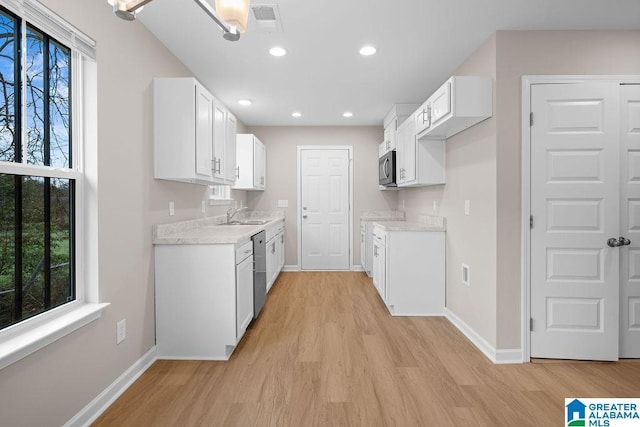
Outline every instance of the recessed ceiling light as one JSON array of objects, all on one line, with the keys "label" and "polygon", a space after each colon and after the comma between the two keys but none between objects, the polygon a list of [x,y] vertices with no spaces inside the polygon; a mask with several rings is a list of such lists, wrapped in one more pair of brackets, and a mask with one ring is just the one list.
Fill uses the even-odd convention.
[{"label": "recessed ceiling light", "polygon": [[297,118],[301,117],[303,115],[299,112],[293,112],[291,115],[292,117]]},{"label": "recessed ceiling light", "polygon": [[240,99],[237,103],[243,106],[248,106],[252,104],[252,101],[248,99]]},{"label": "recessed ceiling light", "polygon": [[359,53],[364,56],[369,56],[375,54],[377,50],[376,49],[375,47],[368,45],[370,46],[365,46],[360,49]]},{"label": "recessed ceiling light", "polygon": [[269,50],[269,53],[273,56],[279,57],[283,56],[287,54],[287,52],[284,48],[280,47],[274,47]]},{"label": "recessed ceiling light", "polygon": [[353,117],[353,113],[348,111],[347,111],[343,113],[343,117],[348,118]]}]

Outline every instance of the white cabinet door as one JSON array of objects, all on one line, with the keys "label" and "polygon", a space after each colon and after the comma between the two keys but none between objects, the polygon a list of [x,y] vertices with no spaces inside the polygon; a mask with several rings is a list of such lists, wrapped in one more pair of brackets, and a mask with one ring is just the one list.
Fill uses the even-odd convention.
[{"label": "white cabinet door", "polygon": [[439,88],[429,99],[431,110],[430,125],[436,125],[446,116],[451,112],[451,83],[449,80]]},{"label": "white cabinet door", "polygon": [[250,256],[236,266],[236,338],[240,341],[253,317],[253,256]]},{"label": "white cabinet door", "polygon": [[421,105],[413,115],[413,121],[416,134],[423,132],[425,130],[430,128],[431,124],[431,109],[430,100],[427,100]]},{"label": "white cabinet door", "polygon": [[204,177],[210,180],[212,177],[212,142],[213,136],[212,132],[213,124],[213,98],[203,86],[196,84],[195,88],[196,94],[196,135],[195,140],[196,162],[196,174]]},{"label": "white cabinet door", "polygon": [[254,184],[254,188],[264,190],[266,185],[266,150],[264,144],[256,138],[254,136],[253,156],[254,160],[253,164]]},{"label": "white cabinet door", "polygon": [[235,181],[236,155],[236,145],[237,121],[234,115],[227,111],[226,114],[225,129],[224,152],[222,163],[222,169],[221,173],[224,181],[228,184],[233,184]]},{"label": "white cabinet door", "polygon": [[360,259],[363,270],[367,271],[366,264],[366,223],[363,221],[361,221],[360,228]]},{"label": "white cabinet door", "polygon": [[267,288],[267,292],[271,288],[274,282],[277,275],[277,268],[278,260],[276,250],[277,252],[277,241],[275,236],[266,243],[266,266]]},{"label": "white cabinet door", "polygon": [[414,125],[412,121],[406,120],[401,126],[401,136],[402,140],[398,146],[401,147],[400,152],[396,151],[396,156],[400,155],[401,161],[398,162],[397,168],[400,167],[400,184],[416,182],[416,140],[415,136]]},{"label": "white cabinet door", "polygon": [[385,247],[378,241],[374,239],[373,246],[373,282],[381,298],[385,301],[385,290],[386,286],[385,284],[386,272]]},{"label": "white cabinet door", "polygon": [[214,126],[213,149],[213,176],[218,183],[224,183],[224,169],[225,165],[223,161],[225,154],[226,132],[226,118],[227,112],[225,106],[218,102],[215,102],[214,107]]},{"label": "white cabinet door", "polygon": [[[277,251],[278,255],[277,272],[281,272],[285,262],[285,236],[284,232],[282,232],[276,237],[278,240],[278,246]],[[276,273],[276,277],[277,279],[277,275]]]}]

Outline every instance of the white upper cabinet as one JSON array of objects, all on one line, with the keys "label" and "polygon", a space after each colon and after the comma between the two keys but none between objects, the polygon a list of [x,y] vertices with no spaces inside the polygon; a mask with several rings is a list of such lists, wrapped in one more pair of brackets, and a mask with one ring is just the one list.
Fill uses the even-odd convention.
[{"label": "white upper cabinet", "polygon": [[154,112],[154,178],[202,184],[209,184],[213,181],[212,148],[213,109],[214,97],[198,82],[192,78],[158,78],[153,80]]},{"label": "white upper cabinet", "polygon": [[448,80],[425,101],[413,114],[413,121],[415,125],[415,133],[418,139],[446,139],[492,116],[492,102],[493,96],[492,79],[488,77],[470,76],[453,76]]},{"label": "white upper cabinet", "polygon": [[413,120],[407,120],[399,127],[396,155],[396,182],[398,187],[410,187],[445,184],[445,149],[444,140],[436,140],[420,141],[416,140],[415,123]]},{"label": "white upper cabinet", "polygon": [[157,78],[153,80],[154,108],[154,178],[209,185],[209,184],[233,184],[235,180],[235,147],[236,119],[224,106],[211,95],[203,85],[193,78]]},{"label": "white upper cabinet", "polygon": [[235,167],[236,181],[234,187],[236,189],[256,191],[261,191],[265,189],[266,181],[265,172],[266,174],[266,150],[264,145],[255,135],[249,134],[238,134],[236,140],[236,169]]},{"label": "white upper cabinet", "polygon": [[379,157],[390,151],[396,150],[397,146],[397,134],[400,124],[410,117],[411,115],[418,106],[417,104],[395,104],[385,117],[383,122],[384,128],[384,140],[379,146]]}]

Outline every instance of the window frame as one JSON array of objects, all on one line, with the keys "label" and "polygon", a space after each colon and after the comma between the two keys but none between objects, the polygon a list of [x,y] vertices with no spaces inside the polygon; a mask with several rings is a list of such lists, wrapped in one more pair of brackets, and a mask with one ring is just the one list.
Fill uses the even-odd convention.
[{"label": "window frame", "polygon": [[[25,31],[28,25],[46,34],[58,43],[71,49],[70,85],[71,89],[70,136],[71,164],[65,168],[28,164],[26,158],[20,163],[0,161],[0,173],[70,179],[75,180],[75,204],[73,229],[75,252],[75,299],[71,301],[28,318],[0,330],[0,370],[89,323],[101,317],[103,311],[109,304],[99,302],[97,259],[98,240],[97,233],[97,68],[95,61],[95,42],[35,0],[0,0],[0,6],[19,19],[21,36],[21,71],[20,94],[22,98],[20,116],[21,138],[26,145],[26,117],[22,112],[26,103],[25,80],[26,42]],[[61,28],[70,34],[68,41],[63,37]]]}]

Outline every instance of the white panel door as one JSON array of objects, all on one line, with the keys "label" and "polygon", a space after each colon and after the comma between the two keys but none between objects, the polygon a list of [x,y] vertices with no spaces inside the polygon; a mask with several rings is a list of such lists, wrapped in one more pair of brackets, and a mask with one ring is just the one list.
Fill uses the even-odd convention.
[{"label": "white panel door", "polygon": [[620,178],[619,109],[619,85],[605,83],[534,85],[531,90],[531,110],[534,116],[531,131],[531,212],[534,220],[531,235],[531,358],[617,360],[619,337],[619,271],[620,247],[609,247],[606,240],[620,237],[619,182]]},{"label": "white panel door", "polygon": [[301,270],[346,270],[350,269],[349,194],[349,151],[345,149],[302,149],[300,153],[301,191]]},{"label": "white panel door", "polygon": [[630,241],[630,245],[621,247],[620,316],[620,358],[640,358],[640,86],[620,85],[621,95],[621,131],[622,159],[621,163],[622,179],[621,187],[622,205],[621,211],[622,225],[622,235]]}]

